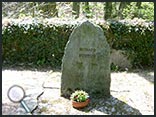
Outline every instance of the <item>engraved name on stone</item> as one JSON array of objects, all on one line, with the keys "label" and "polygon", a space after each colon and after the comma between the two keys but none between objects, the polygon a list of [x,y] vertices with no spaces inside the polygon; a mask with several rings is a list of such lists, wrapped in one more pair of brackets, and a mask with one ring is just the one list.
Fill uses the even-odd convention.
[{"label": "engraved name on stone", "polygon": [[79,57],[91,57],[95,56],[95,53],[96,49],[94,48],[79,48]]}]

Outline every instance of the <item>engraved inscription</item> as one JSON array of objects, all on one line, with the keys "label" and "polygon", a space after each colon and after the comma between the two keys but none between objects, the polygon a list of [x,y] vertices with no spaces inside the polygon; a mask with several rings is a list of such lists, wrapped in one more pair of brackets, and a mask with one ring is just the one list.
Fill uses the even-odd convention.
[{"label": "engraved inscription", "polygon": [[95,55],[95,53],[96,49],[94,48],[79,48],[80,52],[79,50],[79,57],[94,57]]},{"label": "engraved inscription", "polygon": [[79,57],[94,57],[96,55],[94,54],[79,54]]},{"label": "engraved inscription", "polygon": [[80,51],[86,51],[95,52],[97,50],[94,48],[79,48]]}]

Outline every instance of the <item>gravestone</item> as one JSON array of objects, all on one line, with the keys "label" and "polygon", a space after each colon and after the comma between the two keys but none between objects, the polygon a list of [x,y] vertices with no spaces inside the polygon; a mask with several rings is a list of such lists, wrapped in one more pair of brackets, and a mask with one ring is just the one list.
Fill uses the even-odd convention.
[{"label": "gravestone", "polygon": [[99,94],[105,97],[110,96],[110,49],[103,32],[102,28],[88,21],[85,21],[76,27],[71,34],[69,38],[69,40],[66,45],[64,55],[62,60],[62,64],[61,89],[61,96],[68,97],[70,96],[72,92],[78,89],[84,90],[89,93],[90,97],[92,95]]}]

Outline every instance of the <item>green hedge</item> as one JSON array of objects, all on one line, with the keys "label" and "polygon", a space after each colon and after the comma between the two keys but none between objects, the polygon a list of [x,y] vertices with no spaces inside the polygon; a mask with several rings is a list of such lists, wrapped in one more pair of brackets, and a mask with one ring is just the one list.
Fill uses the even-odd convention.
[{"label": "green hedge", "polygon": [[153,67],[154,65],[154,26],[152,22],[148,23],[142,21],[138,21],[136,22],[135,20],[130,22],[126,21],[111,21],[110,24],[109,33],[105,32],[105,34],[109,34],[107,36],[109,43],[113,49],[122,50],[126,51],[126,55],[132,60],[132,63],[133,67]]},{"label": "green hedge", "polygon": [[[53,23],[48,22],[34,21],[30,22],[17,22],[13,21],[8,23],[10,25],[4,26],[3,24],[2,33],[2,61],[3,65],[17,65],[23,63],[24,65],[39,66],[43,67],[44,66],[49,66],[54,67],[61,66],[62,58],[64,53],[64,49],[70,35],[74,27],[76,27],[78,23],[76,22]],[[98,22],[97,24],[101,26],[103,29],[111,48],[125,50],[127,55],[132,61],[133,67],[148,66],[154,66],[154,28],[153,23],[140,22],[116,21],[108,21],[102,23]]]}]

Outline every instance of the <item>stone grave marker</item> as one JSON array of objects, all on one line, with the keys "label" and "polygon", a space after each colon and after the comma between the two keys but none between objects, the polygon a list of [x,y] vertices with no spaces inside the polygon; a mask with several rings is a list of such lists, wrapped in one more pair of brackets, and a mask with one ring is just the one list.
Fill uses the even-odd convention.
[{"label": "stone grave marker", "polygon": [[69,40],[66,45],[64,55],[62,60],[62,64],[61,89],[61,96],[68,97],[70,96],[72,92],[78,89],[83,90],[84,90],[93,96],[99,94],[104,97],[110,96],[110,81],[111,83],[110,74],[110,49],[105,37],[103,31],[101,27],[92,23],[88,21],[85,21],[76,27],[71,34],[69,38]]}]

